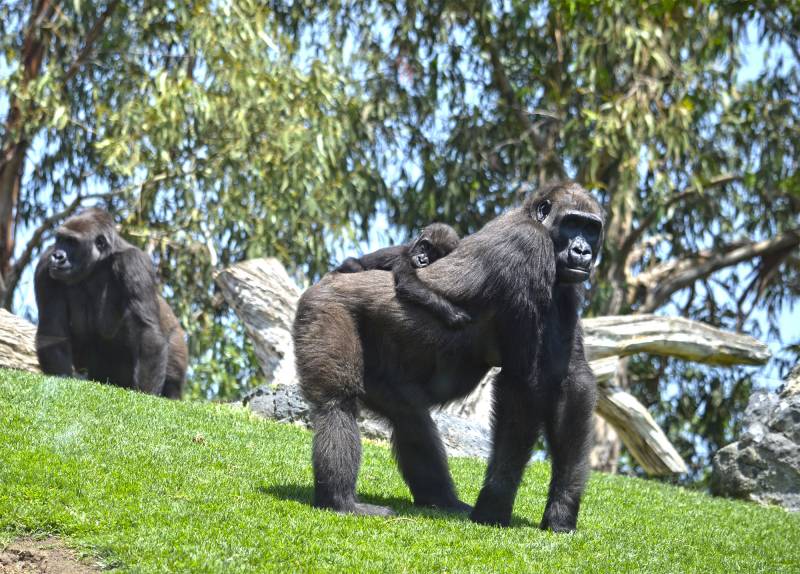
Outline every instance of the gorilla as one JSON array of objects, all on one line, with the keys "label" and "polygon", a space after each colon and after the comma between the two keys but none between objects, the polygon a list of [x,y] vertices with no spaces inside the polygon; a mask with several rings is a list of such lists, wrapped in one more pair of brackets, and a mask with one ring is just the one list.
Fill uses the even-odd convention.
[{"label": "gorilla", "polygon": [[[570,181],[551,184],[528,197],[521,206],[498,216],[473,235],[463,238],[449,255],[417,271],[420,281],[430,290],[465,309],[473,320],[461,329],[448,329],[425,311],[396,297],[390,275],[375,270],[354,274],[330,273],[303,294],[296,313],[293,334],[301,391],[311,407],[314,430],[313,446],[314,506],[344,513],[389,516],[391,509],[358,501],[355,490],[362,451],[356,419],[361,404],[389,420],[393,430],[392,442],[396,461],[416,505],[469,514],[473,522],[508,526],[515,497],[539,431],[544,430],[553,466],[548,497],[540,528],[567,532],[576,529],[580,502],[588,473],[588,459],[596,394],[595,381],[584,354],[579,315],[583,292],[582,283],[589,278],[602,242],[604,222],[601,207],[579,184]],[[458,499],[439,435],[428,410],[469,394],[492,365],[502,367],[493,387],[492,450],[482,489],[473,508]]]},{"label": "gorilla", "polygon": [[84,372],[91,379],[179,400],[182,395],[188,355],[185,334],[167,303],[159,294],[152,262],[146,254],[119,237],[110,213],[94,207],[68,219],[56,230],[56,242],[44,251],[35,270],[35,291],[39,320],[36,337],[36,348],[40,366],[45,374],[69,376],[75,371]]},{"label": "gorilla", "polygon": [[412,267],[417,269],[424,267],[445,256],[455,249],[459,242],[459,237],[457,233],[451,226],[440,223],[434,223],[423,228],[420,234],[410,243],[383,248],[357,258],[350,257],[344,260],[334,271],[342,273],[351,273],[369,270],[392,270],[398,262],[409,260]]},{"label": "gorilla", "polygon": [[461,327],[470,320],[470,316],[463,310],[425,286],[417,277],[416,270],[427,266],[453,251],[459,242],[459,237],[455,230],[447,224],[434,223],[425,227],[419,235],[410,243],[381,249],[358,258],[347,258],[335,271],[342,273],[350,273],[368,270],[390,270],[393,274],[397,296],[402,300],[420,305],[436,315],[450,327]]}]

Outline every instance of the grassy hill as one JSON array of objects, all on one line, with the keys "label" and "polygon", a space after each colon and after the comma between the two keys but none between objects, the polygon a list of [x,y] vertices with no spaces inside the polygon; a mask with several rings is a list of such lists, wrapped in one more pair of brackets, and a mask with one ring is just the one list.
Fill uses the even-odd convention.
[{"label": "grassy hill", "polygon": [[[535,464],[529,469],[517,500],[512,528],[502,529],[475,525],[463,518],[415,509],[386,447],[366,444],[358,491],[366,501],[393,506],[400,514],[392,519],[343,516],[311,508],[310,432],[254,418],[244,410],[224,405],[172,402],[93,383],[0,371],[0,546],[23,534],[56,534],[106,567],[132,572],[395,571],[536,572],[779,572],[800,571],[800,515],[740,502],[714,499],[700,493],[631,478],[593,475],[587,490],[577,532],[569,536],[546,533],[536,529],[546,498],[548,464]],[[463,499],[474,501],[486,466],[477,460],[453,459],[452,468]]]}]

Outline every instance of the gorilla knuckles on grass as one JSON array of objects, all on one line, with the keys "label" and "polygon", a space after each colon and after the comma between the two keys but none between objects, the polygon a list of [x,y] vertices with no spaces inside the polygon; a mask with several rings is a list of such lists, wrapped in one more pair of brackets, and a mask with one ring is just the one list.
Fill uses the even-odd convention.
[{"label": "gorilla knuckles on grass", "polygon": [[171,398],[181,398],[188,356],[184,333],[172,311],[157,291],[157,283],[151,260],[145,253],[123,240],[117,232],[110,214],[100,209],[90,209],[68,219],[57,231],[55,244],[46,249],[40,259],[35,272],[35,288],[39,319],[36,339],[37,353],[42,370],[48,374],[70,376],[74,370],[83,371],[92,379]]},{"label": "gorilla knuckles on grass", "polygon": [[545,432],[552,459],[551,483],[541,527],[558,531],[574,531],[587,474],[596,386],[584,354],[578,311],[582,300],[582,279],[588,277],[602,242],[603,214],[597,202],[575,182],[550,185],[529,197],[522,206],[495,218],[475,234],[462,239],[452,253],[416,273],[427,289],[466,310],[473,320],[461,329],[448,329],[436,318],[395,296],[394,284],[385,273],[329,274],[301,296],[294,327],[295,352],[302,391],[312,407],[314,422],[313,461],[315,485],[314,505],[342,512],[387,515],[390,509],[358,502],[354,491],[362,451],[355,417],[360,403],[386,417],[393,426],[393,446],[398,465],[416,504],[464,513],[471,508],[457,497],[440,439],[428,409],[469,394],[491,366],[503,367],[494,385],[493,448],[483,487],[470,517],[476,522],[508,526],[517,490],[540,429]]}]

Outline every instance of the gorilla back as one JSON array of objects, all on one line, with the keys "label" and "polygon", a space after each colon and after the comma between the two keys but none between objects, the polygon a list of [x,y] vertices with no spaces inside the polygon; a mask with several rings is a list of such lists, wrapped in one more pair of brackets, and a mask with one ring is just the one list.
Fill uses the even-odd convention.
[{"label": "gorilla back", "polygon": [[475,319],[463,329],[450,329],[414,305],[395,297],[391,274],[373,270],[354,275],[331,274],[305,292],[299,304],[294,327],[295,352],[302,391],[312,408],[315,432],[313,450],[316,506],[343,512],[386,515],[389,509],[359,502],[354,494],[361,453],[356,417],[360,403],[388,418],[393,427],[393,446],[398,465],[416,504],[454,511],[469,511],[471,507],[459,500],[429,408],[468,394],[491,366],[503,367],[494,387],[493,450],[483,487],[470,517],[476,522],[507,525],[510,521],[514,498],[539,430],[545,429],[553,465],[550,492],[541,527],[561,531],[574,530],[588,469],[587,461],[595,396],[594,380],[584,355],[578,315],[582,292],[580,283],[588,277],[602,242],[603,215],[597,203],[579,185],[568,182],[547,187],[461,242],[453,252],[417,273],[424,285],[463,308]]},{"label": "gorilla back", "polygon": [[68,376],[75,370],[86,373],[91,379],[170,398],[181,398],[187,363],[187,350],[184,333],[171,309],[159,294],[152,263],[146,254],[123,240],[116,231],[110,215],[101,209],[91,209],[69,219],[57,230],[55,243],[42,254],[35,273],[35,288],[39,317],[36,344],[40,365],[45,373]]}]

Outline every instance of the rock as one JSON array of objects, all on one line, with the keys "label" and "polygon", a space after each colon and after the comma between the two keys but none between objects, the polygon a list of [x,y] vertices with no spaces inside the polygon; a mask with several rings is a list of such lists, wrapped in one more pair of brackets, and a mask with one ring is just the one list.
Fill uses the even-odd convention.
[{"label": "rock", "polygon": [[299,388],[296,384],[275,383],[271,385],[264,385],[255,389],[242,399],[243,404],[248,407],[255,413],[263,417],[272,419],[281,422],[297,424],[303,426],[309,426],[309,409],[307,403],[300,393]]},{"label": "rock", "polygon": [[777,504],[791,511],[800,511],[800,365],[790,373],[780,394],[761,391],[753,394],[745,412],[746,427],[740,440],[719,450],[714,458],[711,481],[711,490],[713,494],[747,499],[764,504]]},{"label": "rock", "polygon": [[[247,395],[243,400],[243,404],[247,406],[255,413],[266,418],[310,428],[311,424],[309,409],[296,384],[277,383],[259,387]],[[446,450],[449,456],[466,456],[488,458],[490,451],[490,431],[486,425],[441,411],[437,410],[431,414],[438,427]],[[391,440],[391,430],[386,421],[362,407],[359,425],[363,437],[379,440]]]},{"label": "rock", "polygon": [[800,365],[796,365],[792,370],[780,390],[781,397],[788,397],[800,394]]},{"label": "rock", "polygon": [[35,347],[35,339],[36,327],[24,319],[10,313],[4,309],[0,309],[0,367],[24,370],[35,372],[40,372]]}]

